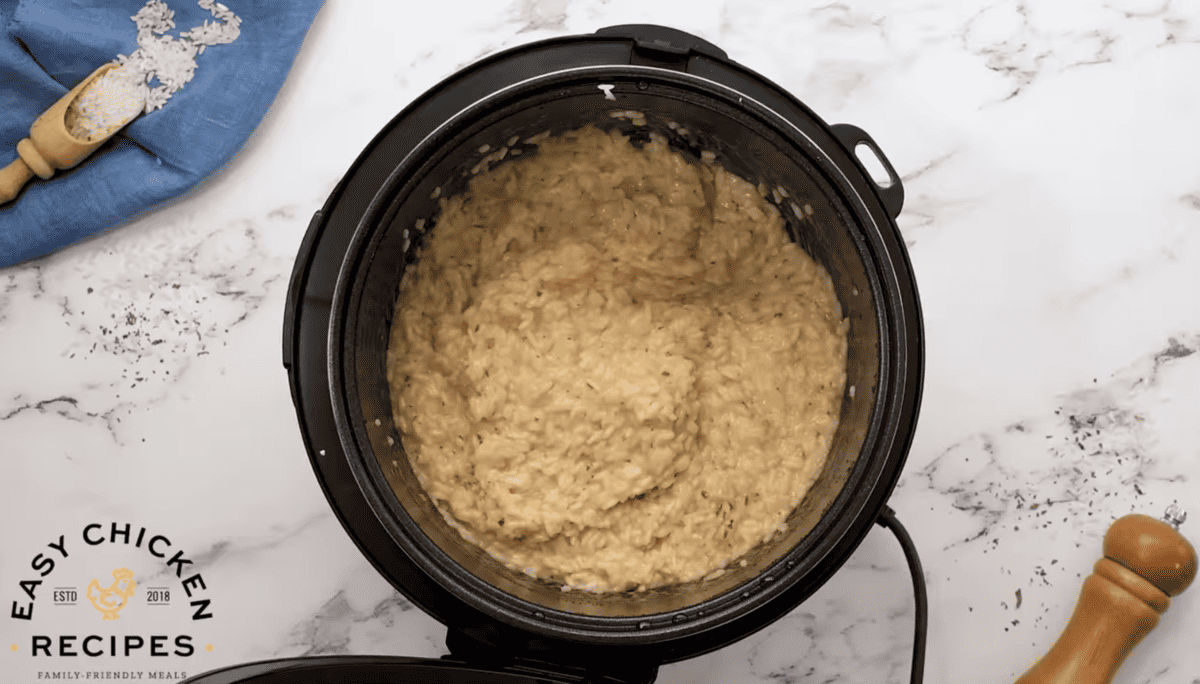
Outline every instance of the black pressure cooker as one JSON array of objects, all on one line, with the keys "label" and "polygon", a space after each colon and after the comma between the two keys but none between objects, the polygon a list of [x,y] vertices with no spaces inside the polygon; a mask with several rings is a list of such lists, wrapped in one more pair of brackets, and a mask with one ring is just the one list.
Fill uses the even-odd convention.
[{"label": "black pressure cooker", "polygon": [[[912,265],[894,220],[904,203],[901,181],[871,137],[852,125],[828,125],[794,97],[695,36],[660,26],[628,25],[534,43],[496,54],[453,75],[403,109],[368,145],[312,220],[295,261],[284,320],[283,357],[309,458],[330,504],[358,548],[398,591],[449,629],[446,658],[331,657],[278,660],[227,668],[187,680],[196,684],[314,682],[652,682],[660,665],[714,651],[769,625],[809,597],[847,560],[875,522],[900,529],[885,504],[901,472],[916,425],[923,375],[923,329]],[[391,318],[404,272],[419,256],[424,230],[437,218],[440,198],[461,192],[488,151],[504,146],[536,154],[535,133],[560,133],[589,124],[627,134],[637,144],[656,132],[685,155],[713,154],[723,167],[750,181],[783,191],[770,194],[786,221],[788,235],[829,271],[849,327],[847,390],[830,455],[817,481],[789,517],[785,534],[754,549],[717,579],[624,593],[563,592],[561,587],[511,570],[466,541],[442,517],[416,480],[393,422],[385,367]],[[857,154],[877,157],[891,178],[873,181]]]}]

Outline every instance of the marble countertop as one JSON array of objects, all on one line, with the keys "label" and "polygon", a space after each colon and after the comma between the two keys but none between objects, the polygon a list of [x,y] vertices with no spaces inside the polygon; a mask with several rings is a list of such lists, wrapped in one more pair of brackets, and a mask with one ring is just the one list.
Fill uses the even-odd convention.
[{"label": "marble countertop", "polygon": [[[525,42],[622,23],[662,23],[699,35],[793,93],[829,122],[851,122],[870,132],[903,177],[907,198],[899,222],[918,278],[926,325],[925,393],[916,439],[890,503],[915,539],[924,563],[930,610],[926,682],[1011,682],[1049,648],[1065,625],[1111,521],[1134,511],[1159,516],[1173,501],[1200,516],[1200,185],[1200,7],[1182,0],[895,2],[532,0],[407,3],[332,0],[322,9],[272,110],[238,158],[192,193],[117,229],[49,257],[0,271],[0,514],[0,593],[6,613],[31,603],[21,582],[36,580],[36,620],[0,619],[0,668],[5,682],[32,682],[52,673],[161,672],[176,677],[249,660],[315,654],[442,655],[445,629],[396,593],[358,552],[327,505],[305,455],[279,351],[285,294],[297,249],[310,219],[364,146],[401,108],[444,77],[484,56]],[[876,527],[837,575],[788,616],[733,646],[661,669],[659,682],[907,682],[914,604],[905,562],[893,537]],[[1200,589],[1181,594],[1117,674],[1120,683],[1197,684],[1200,676]],[[133,605],[120,624],[105,625],[83,598],[88,582],[123,564],[140,568],[139,585],[174,592],[166,606]],[[74,652],[91,635],[139,635],[146,643],[127,657],[107,655],[108,637],[89,643],[105,656],[63,656],[58,636],[75,635]],[[53,655],[31,652],[34,637],[54,637]],[[191,602],[205,600],[213,619],[193,620]],[[184,588],[175,571],[204,578]],[[1195,519],[1180,531],[1200,540]]]}]

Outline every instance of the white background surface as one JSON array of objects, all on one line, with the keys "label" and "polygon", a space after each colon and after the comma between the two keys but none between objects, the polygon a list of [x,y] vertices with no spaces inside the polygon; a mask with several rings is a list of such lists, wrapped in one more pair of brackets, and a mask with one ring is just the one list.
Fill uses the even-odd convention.
[{"label": "white background surface", "polygon": [[[869,131],[902,175],[907,197],[899,222],[917,272],[928,334],[925,394],[916,440],[891,504],[914,537],[925,565],[931,607],[926,682],[1011,682],[1049,648],[1065,624],[1110,522],[1132,511],[1158,516],[1172,501],[1200,512],[1200,115],[1200,6],[1181,0],[902,2],[536,0],[423,3],[333,0],[321,11],[272,110],[237,159],[193,193],[112,232],[38,261],[0,271],[0,548],[0,680],[33,683],[41,672],[188,672],[252,660],[307,654],[441,655],[445,628],[415,609],[374,572],[343,531],[321,494],[301,442],[280,353],[284,297],[295,253],[309,221],[366,143],[407,103],[443,78],[484,55],[534,40],[623,23],[661,23],[697,34],[793,93],[827,121],[853,123]],[[661,669],[661,682],[907,682],[913,614],[908,574],[896,543],[877,527],[837,576],[787,617],[732,647]],[[1200,589],[1181,594],[1116,676],[1122,683],[1193,684],[1200,681]],[[191,634],[197,650],[191,657],[33,657],[33,634]],[[78,535],[91,522],[162,534],[203,575],[214,618],[192,622],[180,586],[144,548],[114,544],[86,547]],[[105,625],[89,605],[53,606],[50,589],[102,581],[119,563],[137,569],[139,583],[175,587],[172,606],[129,605],[119,622]],[[30,563],[62,534],[69,554],[37,590],[35,621],[9,619],[10,603],[25,603],[19,581],[38,578]],[[1181,530],[1197,540],[1195,519]]]}]

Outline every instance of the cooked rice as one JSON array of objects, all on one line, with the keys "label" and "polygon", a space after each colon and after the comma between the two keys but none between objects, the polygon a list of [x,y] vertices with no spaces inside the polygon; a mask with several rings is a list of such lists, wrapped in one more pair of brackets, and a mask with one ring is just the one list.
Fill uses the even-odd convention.
[{"label": "cooked rice", "polygon": [[781,216],[756,187],[713,164],[690,164],[656,135],[639,151],[625,137],[589,128],[556,138],[538,136],[539,154],[474,176],[467,194],[450,198],[403,285],[393,322],[388,372],[396,424],[420,482],[463,534],[512,568],[597,592],[718,577],[720,569],[777,532],[823,466],[837,422],[844,388],[847,328],[827,273],[786,236]]}]

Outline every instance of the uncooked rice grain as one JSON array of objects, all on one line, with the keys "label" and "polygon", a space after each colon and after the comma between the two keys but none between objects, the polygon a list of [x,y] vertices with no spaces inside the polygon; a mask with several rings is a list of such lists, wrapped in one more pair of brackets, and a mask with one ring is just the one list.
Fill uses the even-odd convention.
[{"label": "uncooked rice grain", "polygon": [[71,103],[65,112],[64,121],[68,131],[75,138],[89,142],[105,139],[139,114],[145,105],[143,77],[130,68],[122,66],[110,70],[93,80]]},{"label": "uncooked rice grain", "polygon": [[[143,86],[146,113],[159,109],[179,90],[192,80],[197,65],[195,59],[207,46],[230,43],[239,38],[241,19],[224,5],[213,0],[198,0],[198,5],[211,13],[217,22],[206,21],[201,25],[182,33],[176,38],[165,34],[176,27],[173,10],[160,0],[149,0],[131,19],[136,23],[138,50],[127,56],[117,56],[117,62],[130,67],[143,76]],[[155,78],[159,84],[152,88],[148,85]]]}]

